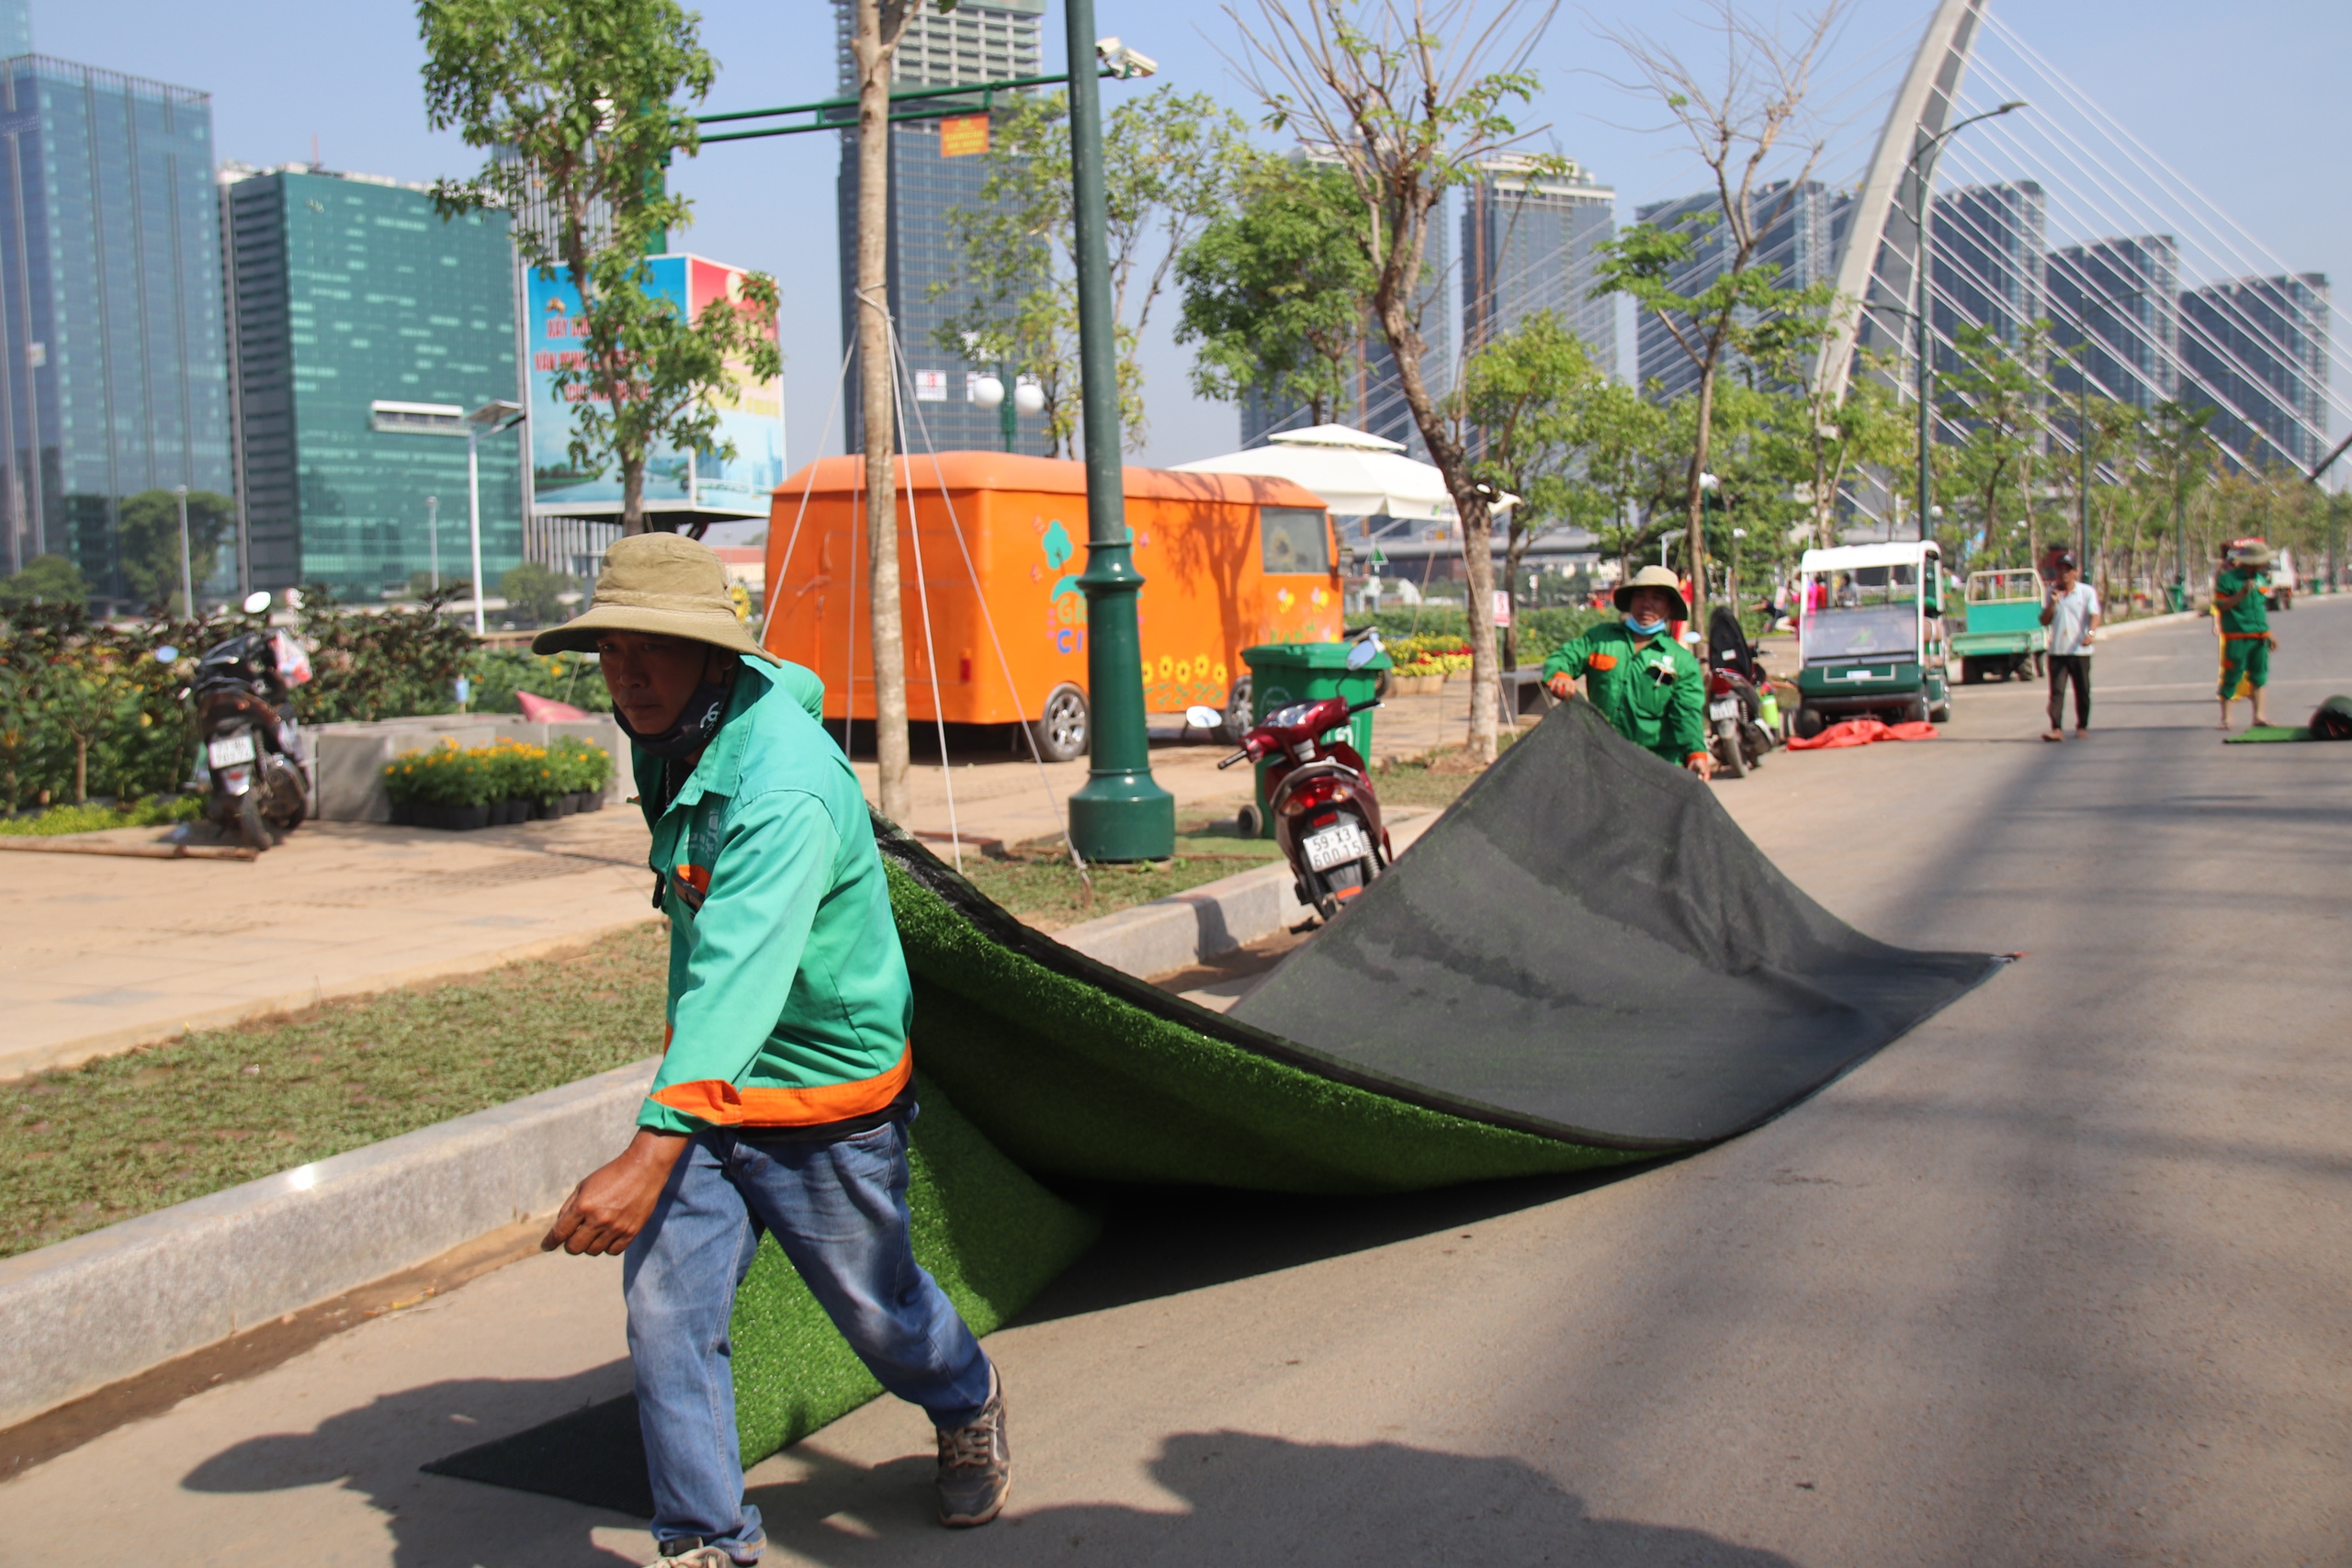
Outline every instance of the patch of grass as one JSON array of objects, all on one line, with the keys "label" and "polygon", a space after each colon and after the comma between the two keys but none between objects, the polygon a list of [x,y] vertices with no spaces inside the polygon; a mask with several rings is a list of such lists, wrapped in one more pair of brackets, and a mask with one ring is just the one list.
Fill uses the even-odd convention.
[{"label": "patch of grass", "polygon": [[640,1060],[659,1052],[666,978],[667,925],[658,920],[608,936],[574,953],[525,962],[444,983],[327,1003],[284,1018],[187,1035],[169,1043],[3,1084],[0,1092],[0,1257],[16,1255],[141,1214]]},{"label": "patch of grass", "polygon": [[[1442,747],[1414,758],[1395,760],[1375,765],[1373,775],[1374,787],[1385,809],[1408,806],[1444,807],[1450,806],[1485,769],[1469,761],[1464,747]],[[1517,739],[1517,732],[1506,731],[1498,737],[1498,755]]]},{"label": "patch of grass", "polygon": [[1046,931],[1057,930],[1176,894],[1281,858],[1272,839],[1241,839],[1229,817],[1179,826],[1174,855],[1170,862],[1091,866],[1082,880],[1058,838],[1032,840],[984,857],[966,852],[964,874],[992,900],[1025,922]]},{"label": "patch of grass", "polygon": [[202,815],[202,801],[192,795],[176,795],[141,799],[123,807],[99,803],[61,806],[21,817],[0,818],[0,836],[57,836],[117,829],[144,827],[195,820]]}]

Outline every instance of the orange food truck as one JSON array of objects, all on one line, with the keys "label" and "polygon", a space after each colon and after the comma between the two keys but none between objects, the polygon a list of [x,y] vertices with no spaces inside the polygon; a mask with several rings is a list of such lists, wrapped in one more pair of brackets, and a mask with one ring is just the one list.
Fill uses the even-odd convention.
[{"label": "orange food truck", "polygon": [[[907,695],[911,719],[965,724],[1030,724],[1047,760],[1067,761],[1087,750],[1087,605],[1076,580],[1086,565],[1086,479],[1081,463],[977,450],[896,459]],[[1125,468],[1125,518],[1142,586],[1137,612],[1148,712],[1169,716],[1203,704],[1249,722],[1248,672],[1239,650],[1259,643],[1334,641],[1340,632],[1341,584],[1335,538],[1324,502],[1292,480],[1250,476],[1177,472]],[[775,490],[767,543],[765,647],[824,680],[828,718],[866,720],[875,715],[863,457],[823,457]]]}]

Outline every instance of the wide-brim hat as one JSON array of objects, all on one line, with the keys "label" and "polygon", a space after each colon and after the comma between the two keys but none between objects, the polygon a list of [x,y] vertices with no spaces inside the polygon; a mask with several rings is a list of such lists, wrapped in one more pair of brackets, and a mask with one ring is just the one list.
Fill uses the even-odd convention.
[{"label": "wide-brim hat", "polygon": [[1690,609],[1675,574],[1668,568],[1654,565],[1643,567],[1631,580],[1620,584],[1615,590],[1612,598],[1615,608],[1621,612],[1628,611],[1631,593],[1636,589],[1646,588],[1663,589],[1673,596],[1677,608],[1670,619],[1683,621],[1690,620]]},{"label": "wide-brim hat", "polygon": [[2275,556],[2266,542],[2256,541],[2230,550],[2230,558],[2236,564],[2257,567],[2267,567],[2274,563]]},{"label": "wide-brim hat", "polygon": [[626,630],[695,640],[776,663],[782,660],[760,646],[747,625],[736,614],[724,562],[710,547],[675,534],[658,532],[623,537],[607,549],[589,608],[572,620],[537,634],[531,644],[534,653],[594,652],[600,633]]}]

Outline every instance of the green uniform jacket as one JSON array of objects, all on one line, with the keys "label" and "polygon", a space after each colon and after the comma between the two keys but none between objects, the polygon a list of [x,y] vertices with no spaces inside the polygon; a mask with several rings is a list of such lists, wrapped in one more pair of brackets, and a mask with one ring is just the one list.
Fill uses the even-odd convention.
[{"label": "green uniform jacket", "polygon": [[821,686],[808,671],[743,659],[722,726],[673,800],[656,815],[664,761],[635,749],[634,773],[653,834],[650,864],[662,882],[664,911],[672,918],[665,1057],[638,1119],[639,1126],[687,1134],[712,1126],[809,1126],[865,1114],[888,1107],[910,1077],[911,990],[865,799],[847,761],[820,726]]},{"label": "green uniform jacket", "polygon": [[[1661,633],[1644,647],[1622,622],[1601,626],[1559,647],[1544,664],[1542,674],[1547,683],[1559,673],[1587,678],[1589,697],[1619,734],[1678,767],[1708,750],[1704,719],[1704,671],[1688,648]],[[1671,671],[1670,678],[1661,681],[1659,671]]]},{"label": "green uniform jacket", "polygon": [[2264,574],[2237,567],[2219,574],[2215,586],[2217,594],[2233,594],[2249,587],[2253,590],[2235,607],[2221,610],[2221,626],[2223,633],[2245,635],[2266,633],[2269,630],[2264,585]]}]

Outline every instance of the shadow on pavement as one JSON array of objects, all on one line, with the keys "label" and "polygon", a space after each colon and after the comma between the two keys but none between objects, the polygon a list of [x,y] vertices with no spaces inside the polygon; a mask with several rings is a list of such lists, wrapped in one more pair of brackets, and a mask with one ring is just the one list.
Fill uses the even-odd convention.
[{"label": "shadow on pavement", "polygon": [[[1793,1568],[1790,1559],[1687,1529],[1597,1517],[1555,1479],[1514,1458],[1463,1456],[1385,1441],[1361,1445],[1311,1444],[1250,1433],[1212,1430],[1170,1436],[1147,1466],[1150,1480],[1173,1497],[1148,1508],[1100,1502],[1022,1510],[1017,1483],[1012,1511],[981,1531],[946,1532],[931,1517],[930,1458],[917,1455],[869,1470],[838,1463],[800,1483],[754,1490],[774,1549],[824,1564],[942,1562],[1098,1565],[1283,1563],[1287,1568],[1362,1568],[1367,1564],[1560,1562],[1591,1566],[1676,1563],[1699,1568]],[[1022,1443],[1013,1434],[1017,1475]]]},{"label": "shadow on pavement", "polygon": [[1672,1159],[1652,1159],[1594,1171],[1487,1182],[1415,1193],[1353,1198],[1326,1198],[1200,1188],[1109,1188],[1068,1195],[1104,1208],[1104,1231],[1095,1246],[1008,1325],[1053,1321],[1267,1274],[1465,1225],[1569,1197],[1673,1163]]},{"label": "shadow on pavement", "polygon": [[[522,1492],[428,1477],[418,1467],[458,1448],[604,1404],[628,1382],[624,1361],[560,1379],[458,1379],[403,1390],[329,1417],[309,1431],[271,1433],[242,1441],[203,1461],[181,1481],[186,1490],[211,1494],[268,1494],[334,1484],[362,1495],[387,1518],[395,1568],[447,1568],[456,1563],[485,1568],[610,1568],[622,1559],[593,1544],[577,1514],[563,1503]],[[641,1529],[644,1519],[616,1511],[608,1523]],[[623,1462],[641,1462],[632,1442]]]}]

